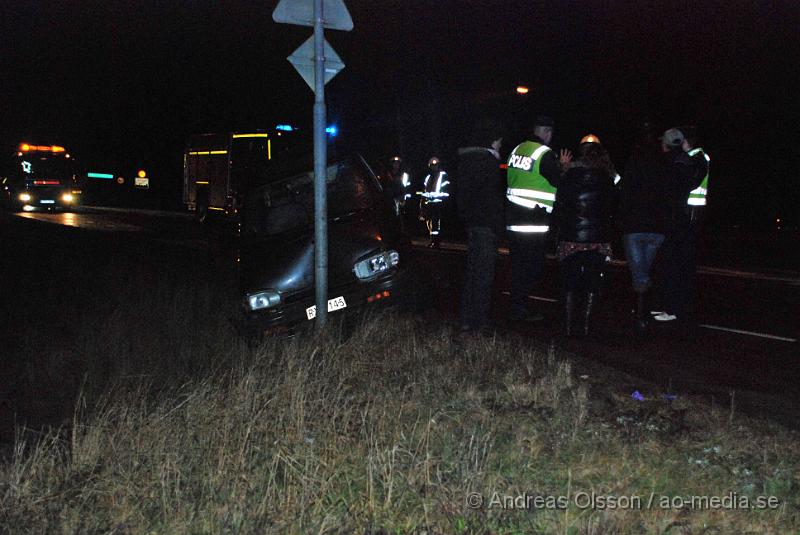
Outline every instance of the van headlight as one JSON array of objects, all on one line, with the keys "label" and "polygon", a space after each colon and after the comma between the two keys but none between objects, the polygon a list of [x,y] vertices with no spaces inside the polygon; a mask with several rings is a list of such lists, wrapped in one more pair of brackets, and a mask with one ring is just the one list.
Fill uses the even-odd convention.
[{"label": "van headlight", "polygon": [[249,310],[254,311],[269,308],[278,305],[280,302],[280,294],[274,290],[267,290],[250,294],[247,294],[245,302]]},{"label": "van headlight", "polygon": [[74,198],[72,194],[73,193],[64,193],[62,196],[62,201],[66,203],[70,203],[73,202]]},{"label": "van headlight", "polygon": [[31,200],[31,195],[27,193],[20,193],[18,197],[20,201],[25,202],[27,202]]},{"label": "van headlight", "polygon": [[399,263],[399,253],[393,250],[384,252],[361,261],[354,265],[354,272],[359,279],[368,279],[377,275],[382,272],[387,270]]}]

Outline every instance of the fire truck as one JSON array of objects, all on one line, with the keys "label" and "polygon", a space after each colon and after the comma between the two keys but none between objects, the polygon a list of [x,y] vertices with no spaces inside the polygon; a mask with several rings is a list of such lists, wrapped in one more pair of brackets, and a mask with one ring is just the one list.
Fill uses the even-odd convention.
[{"label": "fire truck", "polygon": [[241,208],[244,194],[250,188],[264,180],[275,160],[288,151],[297,129],[289,125],[277,125],[272,131],[260,130],[244,132],[195,135],[190,138],[184,154],[183,202],[189,210],[194,212],[197,220],[205,222],[212,212],[227,217],[236,216]]},{"label": "fire truck", "polygon": [[0,190],[2,204],[7,209],[14,211],[50,210],[67,208],[77,204],[81,193],[80,176],[76,169],[74,159],[64,147],[56,145],[36,145],[22,142],[14,154],[10,168],[0,176]]}]

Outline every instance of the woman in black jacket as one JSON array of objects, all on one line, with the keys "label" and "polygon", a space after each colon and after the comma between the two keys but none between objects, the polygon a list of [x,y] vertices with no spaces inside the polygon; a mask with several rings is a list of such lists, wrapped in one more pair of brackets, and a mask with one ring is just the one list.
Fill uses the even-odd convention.
[{"label": "woman in black jacket", "polygon": [[557,256],[559,260],[563,290],[564,324],[567,336],[587,336],[590,330],[592,315],[597,306],[605,265],[611,256],[612,220],[615,206],[614,169],[607,152],[599,142],[582,143],[579,149],[578,159],[564,175],[557,191],[553,217],[558,230],[558,241]]}]

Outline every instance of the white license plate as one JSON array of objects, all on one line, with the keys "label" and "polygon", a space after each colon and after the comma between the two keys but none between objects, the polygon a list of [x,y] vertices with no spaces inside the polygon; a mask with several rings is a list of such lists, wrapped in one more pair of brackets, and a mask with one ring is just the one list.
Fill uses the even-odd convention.
[{"label": "white license plate", "polygon": [[[328,312],[330,312],[346,308],[347,305],[343,296],[341,296],[328,300],[327,305]],[[316,305],[311,306],[306,309],[307,319],[310,320],[316,318]]]},{"label": "white license plate", "polygon": [[55,201],[53,200],[41,200],[40,203],[43,204],[55,204]]}]

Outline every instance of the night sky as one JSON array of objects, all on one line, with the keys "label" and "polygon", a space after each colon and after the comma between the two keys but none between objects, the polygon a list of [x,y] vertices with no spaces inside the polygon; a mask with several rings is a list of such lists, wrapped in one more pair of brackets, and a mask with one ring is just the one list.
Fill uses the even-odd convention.
[{"label": "night sky", "polygon": [[[635,126],[648,119],[664,127],[697,123],[705,147],[713,159],[711,214],[718,225],[768,225],[777,216],[796,222],[800,197],[796,91],[800,80],[800,3],[795,0],[762,2],[486,1],[345,0],[355,23],[353,32],[325,32],[347,67],[327,87],[330,120],[379,158],[401,149],[414,168],[435,152],[447,159],[465,138],[469,122],[480,112],[495,114],[510,127],[505,149],[513,147],[536,112],[552,114],[558,123],[554,147],[574,148],[582,134],[599,134],[620,168],[628,156]],[[191,133],[269,128],[279,121],[310,127],[313,94],[285,58],[311,34],[311,28],[275,24],[270,17],[277,1],[8,1],[0,19],[0,141],[5,155],[20,141],[63,144],[89,165],[148,166],[177,205],[184,144]],[[527,98],[513,93],[519,82],[531,86]]]}]

